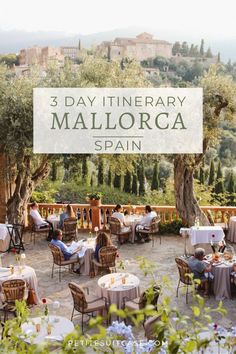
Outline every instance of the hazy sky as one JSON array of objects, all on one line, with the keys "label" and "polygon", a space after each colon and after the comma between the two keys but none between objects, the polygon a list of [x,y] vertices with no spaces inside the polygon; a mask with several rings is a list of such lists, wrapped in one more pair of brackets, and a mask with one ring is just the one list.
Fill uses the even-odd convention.
[{"label": "hazy sky", "polygon": [[64,1],[60,0],[12,0],[10,1],[2,1],[0,8],[0,29],[4,30],[17,29],[32,31],[44,30],[45,31],[65,31],[69,33],[76,33],[87,34],[121,28],[131,27],[135,26],[166,30],[169,32],[174,31],[178,31],[195,34],[199,38],[207,35],[208,38],[236,38],[236,0],[230,0],[157,0],[68,0]]}]

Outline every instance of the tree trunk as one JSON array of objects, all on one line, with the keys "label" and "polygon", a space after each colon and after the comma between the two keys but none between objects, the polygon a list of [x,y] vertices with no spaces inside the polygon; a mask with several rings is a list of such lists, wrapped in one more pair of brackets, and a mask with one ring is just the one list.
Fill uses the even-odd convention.
[{"label": "tree trunk", "polygon": [[49,174],[48,158],[44,157],[39,166],[34,173],[31,172],[30,163],[30,156],[25,156],[22,161],[17,163],[17,175],[15,181],[15,187],[14,191],[12,195],[7,202],[7,215],[9,223],[24,223],[27,212],[27,205],[31,195],[36,186]]},{"label": "tree trunk", "polygon": [[184,223],[185,223],[189,226],[194,226],[195,218],[198,217],[202,225],[208,225],[209,223],[205,215],[201,210],[195,197],[193,187],[193,177],[194,169],[192,165],[187,162],[187,158],[183,155],[179,155],[175,157],[174,166],[174,184],[176,204],[176,208],[178,212]]}]

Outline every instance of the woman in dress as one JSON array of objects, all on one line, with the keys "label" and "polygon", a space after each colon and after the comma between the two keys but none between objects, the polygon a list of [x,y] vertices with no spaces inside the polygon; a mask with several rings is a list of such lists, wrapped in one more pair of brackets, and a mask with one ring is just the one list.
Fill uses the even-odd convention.
[{"label": "woman in dress", "polygon": [[95,251],[94,255],[96,260],[99,262],[99,250],[103,247],[109,246],[113,246],[112,243],[111,239],[109,235],[103,232],[100,232],[97,237],[96,240],[96,244]]}]

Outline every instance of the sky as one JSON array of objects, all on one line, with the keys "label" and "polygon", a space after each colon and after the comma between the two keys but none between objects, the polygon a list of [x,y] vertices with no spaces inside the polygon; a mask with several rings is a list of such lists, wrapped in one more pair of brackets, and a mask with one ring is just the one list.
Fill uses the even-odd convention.
[{"label": "sky", "polygon": [[170,32],[176,31],[189,33],[190,32],[198,38],[204,37],[221,39],[228,38],[236,38],[236,28],[235,24],[236,4],[236,0],[147,0],[143,1],[137,0],[68,0],[64,1],[60,0],[13,0],[9,1],[2,1],[0,8],[0,30],[52,31],[63,31],[69,34],[74,33],[88,34],[121,28],[140,27],[157,30],[160,29]]}]

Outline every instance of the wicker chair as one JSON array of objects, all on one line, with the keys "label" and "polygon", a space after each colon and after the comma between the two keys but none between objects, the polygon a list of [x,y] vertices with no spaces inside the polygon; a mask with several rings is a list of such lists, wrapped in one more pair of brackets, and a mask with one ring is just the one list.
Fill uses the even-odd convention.
[{"label": "wicker chair", "polygon": [[3,282],[1,288],[2,286],[2,291],[4,295],[3,307],[4,313],[4,323],[8,318],[8,313],[13,313],[15,317],[16,316],[15,303],[16,300],[21,301],[25,300],[24,299],[26,285],[24,280],[20,279],[15,279],[11,280],[8,280]]},{"label": "wicker chair", "polygon": [[153,285],[142,293],[140,297],[133,299],[133,300],[126,297],[123,298],[123,308],[130,309],[128,310],[134,311],[139,310],[143,308],[148,304],[149,304],[153,305],[155,310],[157,310],[157,304],[160,293],[160,286],[156,285]]},{"label": "wicker chair", "polygon": [[189,286],[193,285],[192,279],[188,276],[192,273],[187,262],[184,259],[178,257],[174,258],[178,268],[179,274],[179,280],[176,292],[176,297],[178,297],[178,291],[181,286],[180,284],[182,283],[183,284],[182,286],[186,287],[186,303],[188,303],[188,294],[189,294],[188,290]]},{"label": "wicker chair", "polygon": [[74,218],[66,218],[63,223],[63,241],[66,242],[73,240],[75,240],[77,237],[77,218],[73,217]]},{"label": "wicker chair", "polygon": [[51,251],[53,257],[53,261],[51,277],[53,278],[54,270],[54,265],[60,266],[59,267],[59,280],[61,283],[61,267],[70,266],[73,268],[74,264],[80,264],[79,259],[73,259],[65,260],[64,256],[60,248],[50,243],[48,245]]},{"label": "wicker chair", "polygon": [[118,238],[119,243],[122,244],[130,238],[130,233],[131,235],[132,231],[131,227],[122,227],[121,221],[117,218],[113,217],[110,217],[108,221],[110,226],[110,230],[111,236],[115,234]]},{"label": "wicker chair", "polygon": [[92,260],[94,265],[99,269],[102,269],[106,271],[106,272],[110,272],[110,270],[111,268],[115,270],[116,273],[116,264],[117,248],[114,246],[104,246],[106,247],[102,247],[99,251],[99,262],[95,259]]},{"label": "wicker chair", "polygon": [[35,245],[35,235],[38,234],[46,234],[47,237],[51,228],[49,227],[51,226],[43,227],[45,228],[40,228],[36,225],[35,224],[33,219],[31,215],[29,215],[28,218],[28,226],[30,233],[31,231],[31,236],[30,240],[32,243],[32,238]]},{"label": "wicker chair", "polygon": [[[147,229],[142,229],[137,231],[141,236],[145,238],[150,237],[151,237],[152,241],[152,247],[154,246],[155,236],[156,235],[157,235],[159,230],[159,226],[160,218],[158,217],[154,217],[152,220],[150,227]],[[161,235],[159,235],[160,237],[160,245],[161,243]]]},{"label": "wicker chair", "polygon": [[82,333],[84,333],[83,330],[84,318],[84,314],[89,315],[93,315],[94,312],[98,311],[107,310],[107,304],[106,299],[105,299],[101,297],[96,297],[92,295],[89,295],[89,291],[87,287],[87,296],[85,293],[83,288],[82,288],[77,284],[71,281],[68,285],[70,289],[72,295],[73,301],[73,308],[71,318],[71,322],[73,319],[75,310],[81,314],[82,316]]},{"label": "wicker chair", "polygon": [[161,316],[152,316],[146,320],[144,324],[145,336],[147,339],[148,340],[156,340],[157,338],[157,336],[155,332],[155,328],[157,324],[157,322],[161,320]]}]

